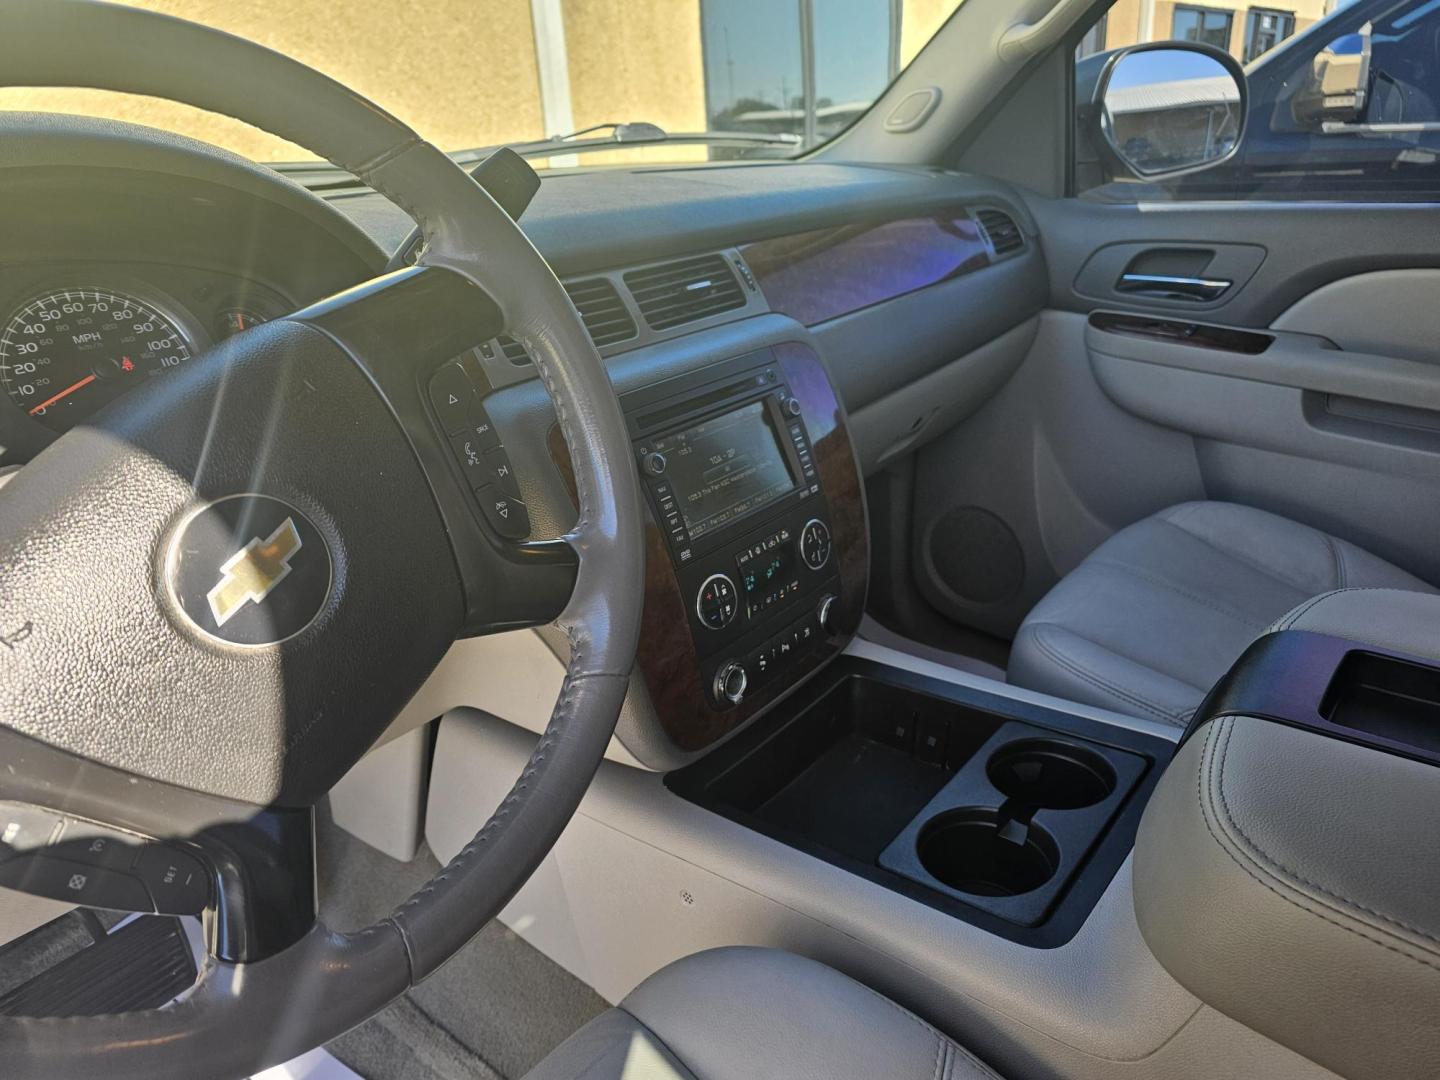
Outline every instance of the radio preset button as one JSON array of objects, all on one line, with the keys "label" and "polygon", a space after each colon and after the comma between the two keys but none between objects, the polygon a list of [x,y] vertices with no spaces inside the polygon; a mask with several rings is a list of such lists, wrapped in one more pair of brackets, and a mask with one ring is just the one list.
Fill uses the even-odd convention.
[{"label": "radio preset button", "polygon": [[831,533],[827,525],[817,518],[811,518],[801,530],[800,545],[802,558],[810,569],[817,571],[823,568],[830,558],[832,543]]},{"label": "radio preset button", "polygon": [[729,625],[734,619],[738,609],[738,600],[735,585],[729,577],[719,572],[707,578],[702,584],[696,597],[696,612],[701,623],[709,629],[719,630]]}]

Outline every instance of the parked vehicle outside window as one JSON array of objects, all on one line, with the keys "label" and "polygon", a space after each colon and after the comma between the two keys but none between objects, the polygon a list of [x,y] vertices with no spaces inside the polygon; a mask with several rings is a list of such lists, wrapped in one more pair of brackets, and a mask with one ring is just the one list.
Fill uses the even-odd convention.
[{"label": "parked vehicle outside window", "polygon": [[[1243,60],[1247,96],[1246,130],[1236,153],[1220,166],[1158,182],[1112,166],[1093,144],[1097,83],[1120,48],[1149,32],[1130,0],[1119,0],[1103,18],[1104,43],[1090,30],[1076,42],[1076,124],[1075,193],[1107,201],[1198,199],[1317,199],[1433,201],[1440,197],[1440,0],[1352,0],[1321,12],[1267,7],[1246,12],[1244,33],[1203,38],[1208,23],[1198,20],[1203,8],[1174,7],[1175,40],[1201,41]],[[1148,79],[1133,83],[1130,95],[1147,103],[1147,137],[1153,145],[1162,145],[1161,129],[1192,124],[1198,103],[1191,92],[1179,93],[1174,76],[1154,66]]]}]

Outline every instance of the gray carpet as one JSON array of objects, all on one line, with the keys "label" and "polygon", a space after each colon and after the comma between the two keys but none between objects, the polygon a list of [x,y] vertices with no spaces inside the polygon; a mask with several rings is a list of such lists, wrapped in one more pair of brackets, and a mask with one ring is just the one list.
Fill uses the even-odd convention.
[{"label": "gray carpet", "polygon": [[[603,999],[499,923],[492,923],[440,971],[372,1020],[328,1044],[330,1052],[367,1080],[516,1080],[568,1036],[607,1007]],[[384,916],[440,869],[427,847],[410,864],[394,861],[336,828],[324,810],[319,816],[319,877],[322,917],[337,930],[359,929]]]}]

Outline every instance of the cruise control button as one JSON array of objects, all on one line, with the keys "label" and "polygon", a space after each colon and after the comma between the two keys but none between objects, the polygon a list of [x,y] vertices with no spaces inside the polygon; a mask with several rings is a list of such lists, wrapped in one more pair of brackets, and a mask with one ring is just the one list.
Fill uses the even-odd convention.
[{"label": "cruise control button", "polygon": [[476,401],[473,385],[464,370],[454,362],[442,366],[431,379],[429,390],[431,401],[443,430],[451,435],[464,431],[470,424],[472,408]]},{"label": "cruise control button", "polygon": [[152,912],[153,907],[149,894],[137,878],[122,872],[90,866],[83,863],[41,854],[18,857],[0,865],[0,885],[35,895],[79,905],[135,912]]},{"label": "cruise control button", "polygon": [[128,871],[134,862],[141,842],[138,837],[89,822],[66,818],[63,831],[54,846],[53,855],[73,860],[97,867]]},{"label": "cruise control button", "polygon": [[475,494],[487,522],[503,537],[510,539],[524,539],[530,535],[530,523],[525,503],[504,492],[494,485],[485,485],[476,489]]},{"label": "cruise control button", "polygon": [[502,492],[518,499],[520,495],[520,489],[507,453],[503,447],[487,451],[484,456],[484,465],[487,473],[486,482],[495,484]]},{"label": "cruise control button", "polygon": [[197,914],[207,906],[210,893],[208,874],[200,860],[176,848],[162,844],[150,844],[144,848],[136,864],[135,873],[148,889],[156,911],[162,914]]},{"label": "cruise control button", "polygon": [[2,803],[0,807],[0,863],[14,855],[48,845],[61,823],[61,816],[49,810],[18,803]]}]

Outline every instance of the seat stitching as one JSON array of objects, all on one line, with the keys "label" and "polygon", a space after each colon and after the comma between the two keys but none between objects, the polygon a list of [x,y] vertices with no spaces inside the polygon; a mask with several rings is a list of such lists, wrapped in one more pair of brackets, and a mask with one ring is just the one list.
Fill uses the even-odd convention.
[{"label": "seat stitching", "polygon": [[1340,594],[1355,591],[1387,591],[1388,587],[1382,586],[1351,586],[1346,588],[1326,591],[1301,604],[1279,620],[1274,626],[1276,630],[1284,630],[1292,628],[1304,615],[1322,601]]},{"label": "seat stitching", "polygon": [[[1182,714],[1193,712],[1191,707],[1183,707],[1172,711],[1116,684],[1112,684],[1063,655],[1050,643],[1045,640],[1043,631],[1050,628],[1058,628],[1074,635],[1073,630],[1053,624],[1030,624],[1037,647],[1050,659],[1077,677],[1101,690],[1139,707],[1173,724],[1182,722]],[[1091,642],[1123,659],[1167,677],[1174,677],[1132,659],[1106,646]],[[1174,680],[1197,690],[1201,690],[1182,679]],[[1084,640],[1090,641],[1082,635],[1074,634]]]},{"label": "seat stitching", "polygon": [[966,1049],[913,1012],[859,980],[840,974],[845,978],[880,1002],[886,1005],[917,1025],[940,1041],[942,1051],[947,1044],[962,1054],[984,1073],[996,1080],[1001,1080],[990,1067]]},{"label": "seat stitching", "polygon": [[1326,534],[1322,534],[1330,551],[1334,567],[1336,588],[1344,588],[1346,584],[1345,578],[1346,576],[1339,547],[1333,538]]},{"label": "seat stitching", "polygon": [[1391,925],[1408,931],[1440,946],[1440,938],[1425,930],[1362,904],[1351,898],[1326,888],[1287,866],[1271,855],[1241,827],[1229,809],[1224,790],[1224,769],[1233,730],[1232,725],[1227,728],[1215,787],[1220,799],[1220,807],[1227,823],[1252,850],[1253,854],[1273,872],[1278,871],[1289,877],[1314,889],[1326,896],[1371,915]]},{"label": "seat stitching", "polygon": [[[1165,518],[1157,517],[1155,520],[1177,531],[1201,544],[1234,561],[1250,568],[1268,578],[1297,592],[1304,593],[1311,591],[1311,586],[1298,583],[1282,576],[1277,572],[1233,550],[1220,545]],[[1325,533],[1302,526],[1300,526],[1325,538]]]},{"label": "seat stitching", "polygon": [[1212,840],[1247,876],[1288,904],[1342,930],[1439,973],[1440,966],[1416,956],[1327,916],[1283,893],[1276,886],[1265,880],[1238,858],[1232,845],[1217,834],[1211,820],[1214,809],[1207,803],[1204,793],[1207,786],[1204,782],[1207,767],[1214,769],[1214,756],[1211,745],[1217,729],[1223,726],[1228,730],[1234,719],[1228,717],[1210,726],[1202,752],[1202,766],[1197,771],[1197,796],[1203,820]]},{"label": "seat stitching", "polygon": [[1242,613],[1238,609],[1191,591],[1152,571],[1145,570],[1117,561],[1093,558],[1088,561],[1092,565],[1105,566],[1128,574],[1173,592],[1194,602],[1231,618],[1249,627],[1262,628],[1268,624],[1270,620],[1258,620]]}]

